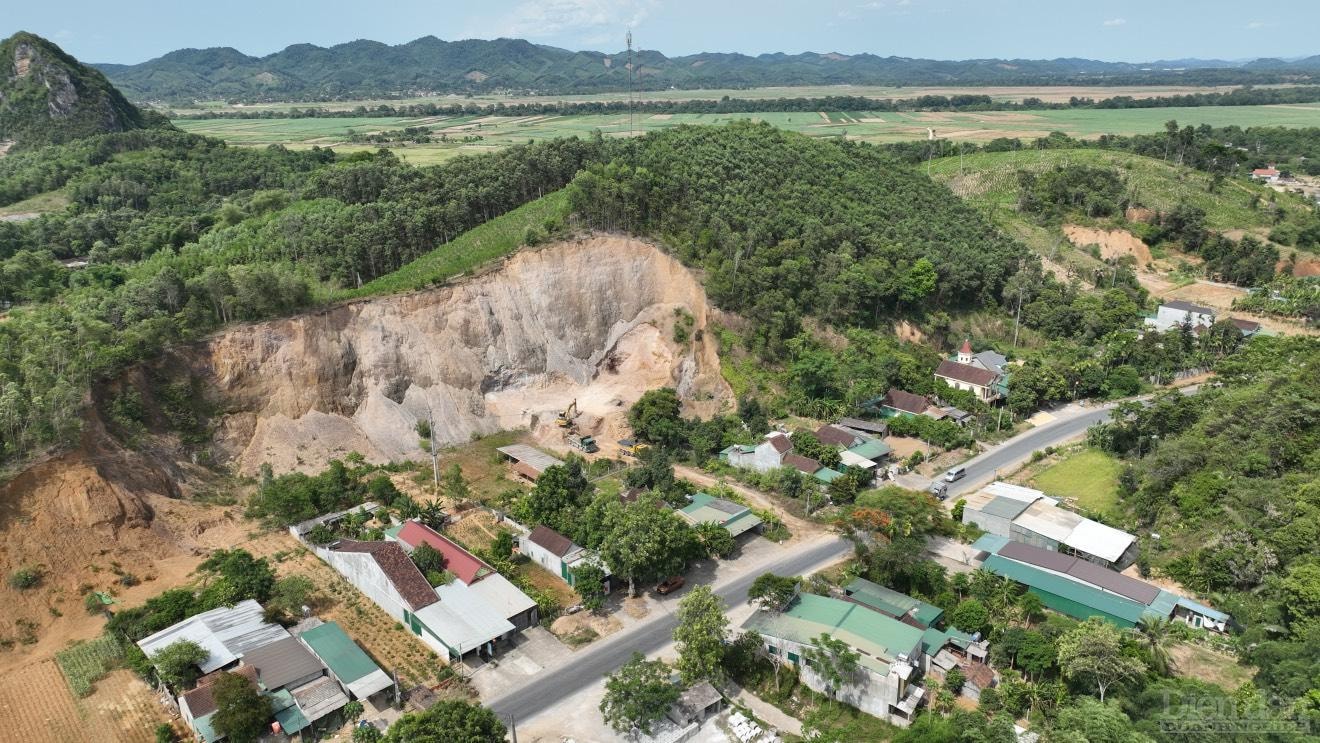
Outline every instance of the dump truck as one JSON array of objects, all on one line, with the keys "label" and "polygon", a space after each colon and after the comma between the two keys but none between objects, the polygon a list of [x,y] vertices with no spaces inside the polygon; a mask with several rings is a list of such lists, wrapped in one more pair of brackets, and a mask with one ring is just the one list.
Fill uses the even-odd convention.
[{"label": "dump truck", "polygon": [[621,452],[625,455],[633,457],[638,457],[643,452],[650,448],[648,444],[637,442],[631,439],[624,439],[617,442],[620,448]]},{"label": "dump truck", "polygon": [[600,450],[592,436],[581,436],[576,434],[568,436],[568,442],[570,446],[586,453],[595,453]]}]

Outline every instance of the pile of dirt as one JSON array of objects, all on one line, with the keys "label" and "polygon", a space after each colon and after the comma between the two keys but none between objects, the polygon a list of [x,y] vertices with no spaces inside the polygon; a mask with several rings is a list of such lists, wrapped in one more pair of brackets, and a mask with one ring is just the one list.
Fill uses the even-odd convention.
[{"label": "pile of dirt", "polygon": [[[451,287],[342,305],[309,315],[234,328],[187,352],[185,363],[206,382],[224,412],[217,440],[221,460],[233,462],[241,473],[252,473],[268,462],[276,472],[320,470],[327,460],[355,451],[375,462],[418,458],[417,422],[433,417],[436,440],[449,445],[501,430],[525,428],[540,433],[573,401],[601,435],[616,435],[623,412],[647,389],[672,385],[689,405],[688,414],[709,414],[728,404],[731,394],[720,375],[717,342],[705,332],[708,323],[706,296],[698,280],[678,262],[650,243],[614,236],[597,236],[518,253],[497,270]],[[686,340],[676,341],[675,320],[692,317]]]},{"label": "pile of dirt", "polygon": [[1119,229],[1106,230],[1070,224],[1063,227],[1064,233],[1075,246],[1082,248],[1091,245],[1098,245],[1102,258],[1107,259],[1131,256],[1136,260],[1137,268],[1142,269],[1149,267],[1152,261],[1150,249],[1145,243],[1130,232]]}]

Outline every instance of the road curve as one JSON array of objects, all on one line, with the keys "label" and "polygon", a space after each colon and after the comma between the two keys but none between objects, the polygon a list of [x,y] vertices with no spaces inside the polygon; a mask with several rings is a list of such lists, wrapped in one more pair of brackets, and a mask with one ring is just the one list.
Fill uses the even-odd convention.
[{"label": "road curve", "polygon": [[[568,664],[557,668],[549,668],[534,676],[518,687],[491,701],[486,705],[503,719],[526,720],[548,709],[601,679],[624,664],[634,652],[649,654],[670,643],[677,620],[672,611],[665,611],[606,638],[590,647],[573,655]],[[836,537],[767,564],[762,569],[750,570],[714,587],[715,593],[724,599],[731,608],[746,602],[749,586],[761,573],[772,572],[782,575],[800,575],[814,567],[846,557],[854,550],[850,543]]]},{"label": "road curve", "polygon": [[1000,472],[1006,472],[1027,461],[1033,452],[1051,446],[1056,446],[1085,433],[1091,426],[1108,420],[1114,405],[1110,404],[1029,430],[1012,438],[965,463],[967,474],[965,478],[949,485],[949,497],[968,493],[995,479]]}]

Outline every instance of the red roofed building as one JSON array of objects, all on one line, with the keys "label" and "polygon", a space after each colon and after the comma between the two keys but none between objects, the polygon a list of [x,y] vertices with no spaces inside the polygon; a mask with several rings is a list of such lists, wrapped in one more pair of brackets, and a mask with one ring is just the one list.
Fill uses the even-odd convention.
[{"label": "red roofed building", "polygon": [[1253,169],[1251,176],[1253,179],[1262,180],[1268,182],[1274,182],[1278,181],[1281,175],[1280,171],[1272,167]]},{"label": "red roofed building", "polygon": [[444,557],[446,569],[466,584],[470,585],[495,572],[490,566],[457,544],[430,528],[416,521],[406,521],[397,536],[398,541],[407,546],[410,550],[415,549],[424,542],[439,552]]}]

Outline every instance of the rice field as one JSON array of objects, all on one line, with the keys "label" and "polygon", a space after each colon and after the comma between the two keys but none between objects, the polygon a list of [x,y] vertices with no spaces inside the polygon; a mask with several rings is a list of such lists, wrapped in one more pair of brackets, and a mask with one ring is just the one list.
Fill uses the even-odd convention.
[{"label": "rice field", "polygon": [[292,147],[330,146],[342,151],[374,149],[374,145],[347,143],[351,135],[422,126],[448,141],[394,148],[401,157],[417,164],[432,164],[460,154],[479,153],[530,141],[572,136],[587,137],[598,131],[608,137],[628,136],[683,125],[720,125],[747,118],[816,137],[838,137],[878,143],[927,139],[932,129],[936,137],[949,140],[983,142],[999,137],[1036,138],[1057,130],[1081,138],[1110,134],[1148,133],[1162,130],[1165,122],[1174,118],[1182,125],[1212,125],[1320,127],[1320,104],[1293,105],[1011,112],[775,112],[732,114],[638,114],[630,120],[628,114],[506,117],[493,116],[278,119],[237,120],[229,119],[182,119],[174,122],[180,129],[223,139],[234,144],[257,146],[280,144]]}]

